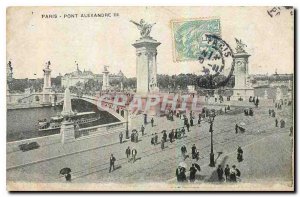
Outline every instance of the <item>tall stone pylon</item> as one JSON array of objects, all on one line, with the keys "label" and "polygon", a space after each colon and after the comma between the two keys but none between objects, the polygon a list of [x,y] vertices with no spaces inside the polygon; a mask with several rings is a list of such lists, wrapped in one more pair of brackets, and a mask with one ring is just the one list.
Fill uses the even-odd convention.
[{"label": "tall stone pylon", "polygon": [[237,43],[236,52],[233,56],[234,60],[234,69],[235,81],[235,85],[233,89],[233,98],[234,100],[238,100],[240,98],[247,100],[250,96],[254,97],[254,89],[249,82],[250,77],[248,72],[249,68],[248,63],[249,65],[249,60],[248,60],[251,55],[247,53],[244,49],[246,45],[242,43],[242,41],[236,39]]},{"label": "tall stone pylon", "polygon": [[104,66],[104,71],[102,72],[103,74],[103,79],[102,90],[108,90],[110,86],[109,83],[109,72],[107,68],[108,68],[108,66]]},{"label": "tall stone pylon", "polygon": [[139,23],[132,21],[131,22],[137,26],[140,31],[141,38],[132,44],[136,49],[136,68],[137,84],[137,88],[136,93],[142,96],[144,96],[151,92],[158,92],[157,77],[157,48],[161,43],[151,37],[150,36],[151,29],[154,24],[150,24],[146,23],[142,18]]},{"label": "tall stone pylon", "polygon": [[64,97],[63,109],[61,113],[61,115],[65,117],[69,117],[74,115],[74,112],[72,111],[71,96],[70,91],[68,86],[65,90]]},{"label": "tall stone pylon", "polygon": [[61,125],[61,141],[63,144],[69,142],[74,141],[75,139],[75,131],[74,122],[72,119],[73,115],[74,117],[74,112],[72,111],[71,98],[69,87],[67,87],[64,94],[64,100],[63,109],[61,113],[64,119]]},{"label": "tall stone pylon", "polygon": [[51,71],[50,66],[51,64],[49,60],[46,64],[45,68],[43,69],[44,75],[43,93],[43,101],[42,99],[43,103],[41,104],[46,105],[51,105],[51,101],[50,96],[52,87],[51,89],[51,73],[52,69]]}]

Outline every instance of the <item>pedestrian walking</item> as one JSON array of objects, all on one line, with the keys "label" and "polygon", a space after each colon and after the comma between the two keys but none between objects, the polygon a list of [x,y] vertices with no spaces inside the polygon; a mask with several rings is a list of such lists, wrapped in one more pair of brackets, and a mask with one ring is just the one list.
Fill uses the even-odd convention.
[{"label": "pedestrian walking", "polygon": [[155,119],[151,118],[151,125],[153,128],[154,124],[154,120]]},{"label": "pedestrian walking", "polygon": [[192,149],[192,157],[194,160],[196,152],[196,147],[194,143],[191,149]]},{"label": "pedestrian walking", "polygon": [[218,165],[217,173],[218,175],[218,179],[220,182],[223,181],[223,175],[224,173],[222,168],[221,165]]},{"label": "pedestrian walking", "polygon": [[237,158],[238,162],[244,161],[243,160],[243,151],[241,147],[238,147],[237,152]]},{"label": "pedestrian walking", "polygon": [[134,142],[135,135],[133,131],[132,130],[131,137],[131,142]]},{"label": "pedestrian walking", "polygon": [[141,129],[142,135],[143,137],[144,133],[145,128],[142,124]]},{"label": "pedestrian walking", "polygon": [[290,127],[290,132],[289,136],[293,136],[293,126]]},{"label": "pedestrian walking", "polygon": [[236,123],[235,128],[235,132],[237,135],[239,127]]},{"label": "pedestrian walking", "polygon": [[68,173],[66,175],[65,173],[65,178],[67,182],[71,182],[71,175],[72,174]]},{"label": "pedestrian walking", "polygon": [[199,116],[198,123],[199,127],[201,123],[201,116]]},{"label": "pedestrian walking", "polygon": [[278,119],[276,117],[275,122],[275,127],[278,127]]},{"label": "pedestrian walking", "polygon": [[185,134],[185,130],[183,126],[181,130],[182,136],[186,135]]},{"label": "pedestrian walking", "polygon": [[236,167],[237,166],[233,165],[231,170],[230,171],[230,181],[233,182],[237,182],[237,177],[240,177],[241,173],[240,172]]},{"label": "pedestrian walking", "polygon": [[155,143],[154,134],[152,134],[151,141],[151,145],[154,145]]},{"label": "pedestrian walking", "polygon": [[163,132],[163,137],[165,143],[167,140],[167,136],[166,131]]},{"label": "pedestrian walking", "polygon": [[225,180],[228,181],[229,181],[230,177],[230,168],[228,164],[227,164],[224,170],[225,176]]},{"label": "pedestrian walking", "polygon": [[188,124],[188,120],[186,116],[184,116],[184,125],[187,125]]},{"label": "pedestrian walking", "polygon": [[131,151],[129,145],[125,152],[126,154],[126,156],[128,160],[128,163],[130,161],[130,157]]},{"label": "pedestrian walking", "polygon": [[180,171],[181,173],[181,166],[178,166],[176,170],[176,175],[178,183],[179,182],[181,182]]},{"label": "pedestrian walking", "polygon": [[184,144],[181,148],[181,153],[184,160],[188,157],[186,155],[187,151],[186,147]]},{"label": "pedestrian walking", "polygon": [[189,133],[190,129],[189,131],[190,126],[189,123],[186,124],[187,130]]},{"label": "pedestrian walking", "polygon": [[178,129],[176,129],[175,132],[174,139],[178,139]]},{"label": "pedestrian walking", "polygon": [[190,117],[190,125],[192,128],[193,124],[193,117]]},{"label": "pedestrian walking", "polygon": [[165,140],[162,136],[161,143],[161,149],[164,150],[164,146]]},{"label": "pedestrian walking", "polygon": [[195,164],[192,164],[192,166],[189,171],[190,171],[190,178],[189,176],[190,182],[194,182],[195,181],[195,177],[197,170],[195,167]]},{"label": "pedestrian walking", "polygon": [[158,135],[159,134],[155,133],[155,145],[158,144]]},{"label": "pedestrian walking", "polygon": [[182,167],[180,171],[180,174],[179,174],[181,182],[183,182],[187,181],[187,178],[185,173],[186,171],[186,169]]},{"label": "pedestrian walking", "polygon": [[134,148],[132,150],[132,154],[133,164],[136,160],[137,150]]},{"label": "pedestrian walking", "polygon": [[173,135],[172,131],[173,133],[173,129],[169,134],[169,138],[171,143],[173,142]]},{"label": "pedestrian walking", "polygon": [[282,118],[280,121],[280,128],[284,128],[285,126],[285,122]]},{"label": "pedestrian walking", "polygon": [[122,141],[123,139],[123,132],[120,132],[119,136],[120,144],[124,141]]},{"label": "pedestrian walking", "polygon": [[115,168],[114,164],[116,160],[114,156],[112,155],[114,154],[111,154],[110,159],[110,163],[109,174],[110,172],[115,170]]}]

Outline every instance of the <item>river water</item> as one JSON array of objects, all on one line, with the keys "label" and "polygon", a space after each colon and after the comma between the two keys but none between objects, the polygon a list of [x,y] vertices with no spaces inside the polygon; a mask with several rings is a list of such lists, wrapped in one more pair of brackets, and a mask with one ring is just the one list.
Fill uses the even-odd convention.
[{"label": "river water", "polygon": [[[45,119],[49,120],[50,118],[59,114],[62,110],[62,106],[58,106],[54,107],[44,107],[21,109],[7,109],[7,142],[15,141],[23,139],[27,139],[37,137],[56,134],[60,132],[59,130],[54,131],[54,129],[51,133],[43,132],[38,132],[36,125],[37,125],[39,119]],[[91,126],[111,123],[120,121],[112,115],[107,112],[103,111],[99,111],[95,105],[85,101],[77,99],[72,99],[72,107],[73,111],[83,112],[94,111],[100,115],[100,120],[96,121]]]}]

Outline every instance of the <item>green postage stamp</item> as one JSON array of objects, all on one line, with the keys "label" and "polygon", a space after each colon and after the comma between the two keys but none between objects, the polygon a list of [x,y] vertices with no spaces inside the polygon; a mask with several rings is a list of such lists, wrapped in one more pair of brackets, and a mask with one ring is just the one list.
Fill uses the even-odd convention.
[{"label": "green postage stamp", "polygon": [[198,59],[202,48],[206,46],[206,34],[213,34],[218,36],[222,36],[221,35],[220,19],[215,18],[211,19],[192,19],[181,21],[171,21],[172,32],[173,40],[173,58],[175,62],[185,61],[196,60]]}]

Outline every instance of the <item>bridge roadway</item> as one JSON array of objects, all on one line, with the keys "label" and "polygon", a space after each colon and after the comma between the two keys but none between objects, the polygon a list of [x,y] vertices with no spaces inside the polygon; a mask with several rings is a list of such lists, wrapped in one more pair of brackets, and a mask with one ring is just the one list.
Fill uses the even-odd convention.
[{"label": "bridge roadway", "polygon": [[[183,121],[175,117],[175,121],[167,121],[165,117],[155,118],[155,126],[152,128],[150,124],[146,125],[146,136],[140,137],[139,143],[133,143],[128,140],[122,144],[115,143],[111,145],[85,152],[51,160],[7,171],[8,181],[65,182],[63,178],[57,174],[62,167],[69,167],[72,169],[73,183],[85,183],[89,182],[98,183],[113,182],[130,183],[153,182],[170,182],[174,181],[174,175],[176,167],[182,160],[180,151],[180,147],[185,144],[190,154],[192,144],[196,144],[200,154],[200,159],[197,163],[202,166],[202,170],[197,178],[199,182],[214,181],[215,168],[206,167],[209,161],[210,145],[210,136],[208,123],[204,123],[200,126],[195,126],[191,128],[191,132],[187,132],[187,136],[173,143],[167,142],[165,150],[161,150],[160,145],[153,146],[149,143],[153,133],[158,133],[161,140],[163,129],[169,130],[183,125]],[[292,142],[289,136],[289,128],[292,124],[292,120],[288,119],[286,124],[286,128],[275,128],[274,118],[269,117],[267,108],[262,108],[254,109],[255,117],[249,117],[242,114],[216,116],[214,124],[214,151],[217,164],[236,164],[239,169],[242,169],[242,179],[252,182],[259,180],[291,181],[292,173],[291,168]],[[138,154],[138,160],[134,163],[128,162],[125,155],[125,150],[128,146],[137,148]],[[112,152],[117,159],[116,164],[118,169],[111,173],[108,173],[109,165],[109,157]],[[236,162],[235,153],[238,146],[244,148],[245,161],[241,163]],[[235,134],[234,125],[242,122],[246,124],[246,133]],[[131,120],[131,127],[139,128],[142,123],[142,114]],[[289,106],[288,109],[284,109],[284,114],[291,115],[292,111]],[[186,161],[189,167],[193,161],[189,158]],[[267,165],[262,158],[269,158]],[[110,141],[118,142],[117,136]],[[267,148],[272,144],[272,149]]]}]

